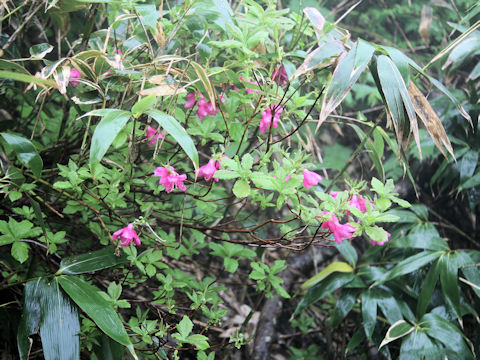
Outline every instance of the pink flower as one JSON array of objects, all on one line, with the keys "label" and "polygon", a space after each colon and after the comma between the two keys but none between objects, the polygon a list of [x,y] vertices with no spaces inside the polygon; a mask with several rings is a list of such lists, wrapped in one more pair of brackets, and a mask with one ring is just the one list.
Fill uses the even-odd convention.
[{"label": "pink flower", "polygon": [[[349,205],[360,210],[364,214],[367,210],[366,206],[367,202],[367,200],[361,196],[353,195],[351,200],[350,201]],[[369,203],[371,208],[373,209],[372,203],[368,202]]]},{"label": "pink flower", "polygon": [[212,115],[216,115],[218,111],[219,110],[214,110],[213,106],[210,102],[206,102],[202,95],[201,98],[198,102],[198,105],[197,114],[201,122],[205,116]]},{"label": "pink flower", "polygon": [[123,53],[121,49],[117,49],[116,51],[118,53],[116,54],[123,55]]},{"label": "pink flower", "polygon": [[304,186],[308,189],[312,186],[317,185],[322,179],[321,175],[318,174],[312,171],[310,171],[306,169],[303,170],[304,179],[303,177],[303,182]]},{"label": "pink flower", "polygon": [[387,242],[388,242],[391,235],[390,233],[386,232],[387,234],[387,240],[381,241],[377,241],[371,240],[371,242],[373,246],[377,245],[379,246],[383,245]]},{"label": "pink flower", "polygon": [[[239,76],[239,80],[242,81],[244,81],[251,84],[258,85],[258,82],[254,81],[252,81],[249,79],[244,80],[243,77]],[[255,89],[253,89],[246,87],[246,90],[247,94],[254,93],[259,94],[259,90]]]},{"label": "pink flower", "polygon": [[[271,126],[275,128],[279,127],[278,126],[278,122],[280,119],[280,115],[283,111],[282,107],[278,105],[270,105],[266,110],[262,112],[262,118],[260,122],[260,133],[262,134],[266,132],[270,127]],[[272,112],[274,113],[273,118],[273,125],[272,122]]]},{"label": "pink flower", "polygon": [[159,132],[154,128],[150,126],[148,126],[146,130],[146,138],[151,141],[146,142],[148,146],[154,145],[158,140],[159,139],[163,137],[161,133]]},{"label": "pink flower", "polygon": [[330,195],[335,199],[335,201],[338,195],[341,191],[332,191],[331,190]]},{"label": "pink flower", "polygon": [[276,82],[279,86],[281,86],[287,83],[288,83],[288,76],[285,67],[282,65],[278,65],[274,70],[271,75],[271,79]]},{"label": "pink flower", "polygon": [[[210,159],[207,164],[200,167],[197,171],[197,177],[201,177],[203,176],[206,181],[210,181],[212,178],[214,174],[220,167],[220,165],[219,161],[216,161],[212,159]],[[218,181],[218,180],[219,179],[215,180]],[[218,163],[218,168],[217,166]]]},{"label": "pink flower", "polygon": [[112,239],[115,240],[120,237],[121,245],[122,247],[126,247],[130,245],[133,241],[138,245],[142,245],[137,234],[133,228],[133,224],[129,224],[126,228],[123,228],[117,231],[113,234]]},{"label": "pink flower", "polygon": [[77,87],[76,86],[81,83],[80,82],[75,80],[71,80],[72,79],[78,79],[82,77],[79,71],[75,69],[73,69],[70,71],[70,82],[73,87]]},{"label": "pink flower", "polygon": [[193,93],[189,93],[187,96],[187,101],[183,107],[189,109],[194,107],[196,103],[196,101],[195,97],[196,93],[194,91]]},{"label": "pink flower", "polygon": [[[354,226],[347,224],[340,224],[335,214],[331,214],[330,221],[326,221],[322,223],[321,228],[329,230],[333,235],[335,240],[339,245],[342,241],[342,240],[351,238],[356,229]],[[322,212],[322,214],[329,214],[331,213],[326,212]]]},{"label": "pink flower", "polygon": [[154,171],[154,176],[160,177],[159,184],[164,186],[167,193],[169,193],[176,188],[177,188],[185,192],[186,191],[186,187],[183,182],[188,177],[184,174],[180,175],[176,172],[172,166],[165,167],[157,167]]}]

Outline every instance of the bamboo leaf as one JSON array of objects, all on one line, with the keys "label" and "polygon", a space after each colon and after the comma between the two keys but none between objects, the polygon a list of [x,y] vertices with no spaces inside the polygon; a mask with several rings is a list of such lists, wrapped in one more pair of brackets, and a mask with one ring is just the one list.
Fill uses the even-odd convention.
[{"label": "bamboo leaf", "polygon": [[127,347],[134,358],[138,359],[136,355],[132,344],[119,317],[110,304],[98,292],[98,288],[94,287],[77,276],[60,276],[58,280],[63,289],[72,299],[96,324],[103,332],[119,343]]},{"label": "bamboo leaf", "polygon": [[96,167],[102,159],[115,138],[131,117],[131,113],[126,111],[115,109],[103,109],[92,111],[85,115],[92,115],[103,116],[103,118],[96,127],[92,139],[90,150],[90,167],[93,174]]},{"label": "bamboo leaf", "polygon": [[369,43],[359,39],[354,45],[350,51],[342,58],[340,59],[325,93],[317,126],[317,130],[326,119],[330,113],[334,111],[336,107],[340,104],[351,89],[367,66],[371,59],[376,48]]},{"label": "bamboo leaf", "polygon": [[325,19],[317,9],[312,7],[308,7],[303,9],[303,11],[306,17],[309,19],[313,26],[318,40],[322,37],[323,28],[326,21]]},{"label": "bamboo leaf", "polygon": [[3,78],[12,80],[19,81],[31,84],[35,84],[43,87],[48,86],[59,89],[59,87],[54,81],[46,79],[41,78],[27,74],[8,71],[0,70],[0,78]]},{"label": "bamboo leaf", "polygon": [[420,91],[412,80],[409,85],[408,90],[411,99],[416,113],[422,121],[433,140],[437,148],[441,151],[445,158],[447,158],[447,156],[443,149],[443,146],[449,152],[453,159],[455,159],[452,146],[443,126],[439,118],[424,95]]},{"label": "bamboo leaf", "polygon": [[333,57],[341,54],[344,50],[344,46],[342,42],[338,40],[332,40],[328,42],[321,45],[309,54],[305,59],[301,66],[300,65],[293,75],[293,79],[294,78],[298,77],[314,69],[318,68],[325,67],[332,64],[335,60]]},{"label": "bamboo leaf", "polygon": [[196,170],[199,166],[199,159],[197,150],[190,136],[185,130],[178,122],[175,118],[165,113],[155,109],[146,110],[146,114],[150,116],[174,138],[192,161]]},{"label": "bamboo leaf", "polygon": [[424,315],[429,304],[432,298],[432,295],[438,280],[440,269],[439,262],[437,261],[432,265],[427,274],[424,280],[422,288],[420,294],[418,298],[416,312],[417,317],[420,318]]},{"label": "bamboo leaf", "polygon": [[65,258],[61,261],[59,270],[57,271],[56,275],[65,274],[70,275],[79,274],[96,271],[122,264],[127,262],[126,255],[123,254],[118,257],[115,253],[115,249],[112,245],[99,250],[90,252]]},{"label": "bamboo leaf", "polygon": [[216,110],[215,97],[215,91],[211,83],[207,73],[205,69],[199,64],[193,61],[192,60],[191,64],[193,67],[204,87],[207,93],[214,110]]},{"label": "bamboo leaf", "polygon": [[405,336],[412,332],[415,328],[404,320],[400,320],[395,323],[388,329],[385,337],[382,341],[379,348],[381,348],[388,343]]}]

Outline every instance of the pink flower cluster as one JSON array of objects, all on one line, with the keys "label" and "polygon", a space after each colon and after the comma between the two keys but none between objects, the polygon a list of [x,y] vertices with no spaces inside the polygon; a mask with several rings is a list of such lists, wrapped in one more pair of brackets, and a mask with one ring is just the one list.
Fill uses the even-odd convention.
[{"label": "pink flower cluster", "polygon": [[[219,109],[215,110],[211,102],[207,102],[202,94],[193,92],[187,95],[187,101],[184,106],[184,107],[188,109],[193,108],[196,104],[198,107],[197,112],[200,122],[205,116],[212,115],[216,115]],[[223,104],[225,102],[225,98],[221,93],[219,97]],[[199,100],[197,102],[196,98],[198,96]]]},{"label": "pink flower cluster", "polygon": [[388,242],[391,235],[390,233],[386,232],[387,234],[387,239],[383,241],[377,241],[371,240],[371,244],[374,246],[376,245],[380,246],[386,244],[384,243]]},{"label": "pink flower cluster", "polygon": [[[205,181],[209,181],[213,178],[217,183],[219,179],[213,177],[215,172],[221,168],[221,158],[217,160],[211,159],[210,159],[207,164],[200,167],[197,171],[196,177],[204,177]],[[228,158],[226,155],[221,155],[221,157]]]},{"label": "pink flower cluster", "polygon": [[147,140],[150,140],[147,143],[147,145],[151,146],[155,144],[157,141],[163,137],[161,133],[156,129],[150,126],[148,126],[146,130],[146,136]]},{"label": "pink flower cluster", "polygon": [[[278,127],[278,122],[280,119],[280,115],[283,111],[283,108],[279,105],[270,105],[266,110],[262,112],[262,118],[260,122],[260,133],[262,134],[266,132],[270,127],[271,125],[274,129]],[[272,122],[272,118],[273,120],[273,125]]]},{"label": "pink flower cluster", "polygon": [[[359,210],[364,214],[367,210],[367,203],[369,204],[372,210],[373,210],[373,205],[366,199],[358,195],[352,195],[350,202],[349,200],[349,205]],[[329,194],[335,199],[336,199],[339,192],[341,191],[333,191]],[[349,216],[350,212],[348,209],[346,212],[347,216],[348,214]]]},{"label": "pink flower cluster", "polygon": [[133,228],[133,224],[129,224],[126,228],[123,228],[117,231],[113,234],[112,239],[115,240],[118,238],[120,239],[122,248],[123,247],[127,247],[133,242],[138,245],[142,245],[141,244],[140,240],[137,234]]},{"label": "pink flower cluster", "polygon": [[160,177],[159,184],[164,186],[167,193],[171,192],[176,188],[177,188],[185,192],[186,191],[186,187],[183,182],[188,177],[184,174],[180,175],[176,172],[172,166],[168,166],[166,167],[157,167],[154,171],[153,176],[157,176]]},{"label": "pink flower cluster", "polygon": [[322,223],[321,228],[329,230],[333,234],[335,241],[339,244],[344,240],[352,237],[356,229],[354,226],[347,224],[340,224],[335,214],[323,211],[322,214],[330,214],[330,220],[326,221]]}]

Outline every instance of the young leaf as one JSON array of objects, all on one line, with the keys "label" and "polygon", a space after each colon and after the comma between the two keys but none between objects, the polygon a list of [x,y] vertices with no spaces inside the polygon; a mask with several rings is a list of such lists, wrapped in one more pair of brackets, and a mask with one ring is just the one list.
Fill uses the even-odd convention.
[{"label": "young leaf", "polygon": [[102,109],[102,111],[92,111],[86,115],[98,115],[103,117],[99,124],[96,127],[92,139],[90,150],[90,164],[91,172],[94,173],[96,167],[102,159],[115,138],[131,117],[131,113],[126,111],[115,109]]},{"label": "young leaf", "polygon": [[151,109],[144,112],[150,116],[174,138],[182,148],[194,164],[195,169],[199,169],[199,159],[197,150],[191,138],[184,129],[178,122],[175,118],[165,113],[155,109]]},{"label": "young leaf", "polygon": [[334,262],[329,265],[324,269],[317,274],[312,277],[304,282],[301,286],[302,290],[308,289],[317,284],[334,272],[351,273],[353,272],[353,268],[348,264],[344,262]]},{"label": "young leaf", "polygon": [[26,166],[31,169],[33,173],[37,179],[40,177],[43,166],[43,162],[32,143],[28,140],[22,137],[13,134],[1,133],[2,137],[15,153],[20,161]]},{"label": "young leaf", "polygon": [[178,332],[183,339],[187,339],[187,338],[192,331],[193,329],[193,324],[191,320],[185,315],[184,315],[182,319],[176,326],[176,328]]},{"label": "young leaf", "polygon": [[143,113],[147,110],[148,110],[152,109],[156,102],[156,96],[152,94],[143,98],[132,106],[131,112],[135,118],[137,118]]},{"label": "young leaf", "polygon": [[251,191],[250,187],[247,181],[241,179],[236,181],[233,188],[233,192],[237,198],[243,198],[249,196]]}]

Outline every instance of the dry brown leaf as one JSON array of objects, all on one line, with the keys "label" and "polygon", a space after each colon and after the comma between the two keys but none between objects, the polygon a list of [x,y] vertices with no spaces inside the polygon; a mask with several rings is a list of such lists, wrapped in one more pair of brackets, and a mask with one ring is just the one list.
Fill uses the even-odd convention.
[{"label": "dry brown leaf", "polygon": [[422,9],[420,23],[419,28],[419,32],[424,42],[428,47],[429,44],[429,32],[433,17],[433,10],[430,6],[426,5],[424,5]]},{"label": "dry brown leaf", "polygon": [[176,85],[168,84],[164,84],[162,85],[161,85],[146,89],[144,89],[138,92],[138,95],[145,96],[152,95],[152,94],[156,96],[167,96],[176,95],[184,93],[186,93],[186,90]]},{"label": "dry brown leaf", "polygon": [[421,92],[411,80],[409,83],[408,91],[416,113],[422,121],[437,147],[442,153],[444,157],[448,159],[443,147],[447,150],[455,161],[455,158],[450,141],[439,118],[424,95]]},{"label": "dry brown leaf", "polygon": [[164,81],[166,77],[165,75],[152,75],[148,80],[151,84],[158,85],[164,84]]},{"label": "dry brown leaf", "polygon": [[5,8],[10,15],[10,10],[7,4],[7,1],[5,0],[0,0],[0,2]]}]

